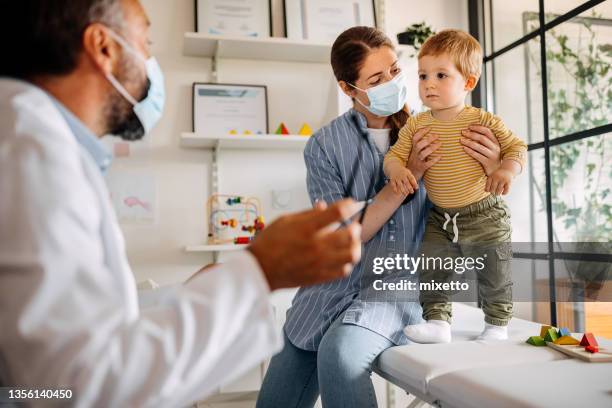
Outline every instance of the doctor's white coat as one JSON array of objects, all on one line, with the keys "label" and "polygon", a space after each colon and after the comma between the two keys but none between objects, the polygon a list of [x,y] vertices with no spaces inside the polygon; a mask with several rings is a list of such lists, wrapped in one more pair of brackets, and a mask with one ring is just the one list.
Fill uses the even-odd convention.
[{"label": "doctor's white coat", "polygon": [[109,200],[109,195],[99,170],[87,151],[79,145],[63,117],[46,93],[29,83],[0,78],[0,383],[5,386],[71,388],[75,396],[71,405],[114,407],[140,406],[163,407],[183,406],[213,392],[219,385],[235,378],[281,348],[282,338],[275,324],[268,298],[269,288],[255,259],[246,251],[235,259],[198,276],[187,284],[161,293],[154,307],[139,309],[134,279],[126,258],[123,239]]}]

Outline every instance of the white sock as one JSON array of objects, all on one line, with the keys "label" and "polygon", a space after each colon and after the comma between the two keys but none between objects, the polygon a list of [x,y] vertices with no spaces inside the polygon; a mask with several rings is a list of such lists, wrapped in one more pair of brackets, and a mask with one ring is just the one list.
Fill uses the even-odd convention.
[{"label": "white sock", "polygon": [[451,340],[451,326],[448,322],[441,320],[430,320],[424,323],[406,326],[403,330],[408,339],[416,343],[449,343]]},{"label": "white sock", "polygon": [[507,326],[498,326],[490,324],[485,322],[485,327],[483,331],[477,338],[477,340],[504,340],[508,339]]}]

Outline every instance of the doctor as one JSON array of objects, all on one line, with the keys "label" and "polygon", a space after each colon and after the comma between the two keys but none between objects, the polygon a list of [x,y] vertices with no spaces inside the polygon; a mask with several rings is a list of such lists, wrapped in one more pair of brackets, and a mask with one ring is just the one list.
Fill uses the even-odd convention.
[{"label": "doctor", "polygon": [[161,70],[148,51],[148,20],[138,0],[21,0],[0,5],[0,30],[19,29],[1,35],[11,43],[2,55],[0,86],[0,384],[24,389],[69,388],[73,393],[70,406],[139,406],[166,407],[183,406],[207,395],[222,383],[232,380],[282,347],[282,338],[276,328],[268,299],[271,290],[326,281],[346,276],[360,257],[359,226],[336,230],[328,225],[346,218],[356,209],[350,200],[283,217],[268,227],[249,248],[230,262],[198,272],[186,284],[160,291],[155,307],[139,309],[132,272],[127,260],[123,241],[102,175],[111,161],[98,139],[110,133],[135,141],[151,130],[163,109],[164,91]]}]

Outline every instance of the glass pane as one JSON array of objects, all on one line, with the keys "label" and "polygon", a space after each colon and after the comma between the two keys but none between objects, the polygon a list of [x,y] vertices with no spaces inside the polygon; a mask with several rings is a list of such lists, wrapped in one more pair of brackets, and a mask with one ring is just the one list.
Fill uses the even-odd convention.
[{"label": "glass pane", "polygon": [[[547,260],[541,260],[519,259],[515,256],[513,260],[513,279],[514,283],[513,292],[516,292],[515,287],[520,287],[521,283],[516,274],[524,274],[526,270],[531,275],[531,279],[533,287],[531,302],[530,301],[532,312],[531,320],[544,324],[551,324],[549,266]],[[514,297],[514,301],[521,301],[524,299]]]},{"label": "glass pane", "polygon": [[567,13],[586,2],[585,0],[544,0],[545,16],[545,21],[547,22],[551,21],[560,16]]},{"label": "glass pane", "polygon": [[500,116],[508,127],[529,144],[543,141],[542,83],[539,75],[540,59],[540,51],[539,40],[536,38],[502,55],[487,63],[486,70],[487,89],[493,93],[492,103],[488,103],[487,109]]},{"label": "glass pane", "polygon": [[538,0],[515,0],[511,1],[503,0],[490,0],[489,5],[491,11],[490,20],[484,25],[490,25],[492,29],[491,37],[492,49],[494,51],[498,50],[511,43],[519,39],[525,35],[539,28],[539,4]]},{"label": "glass pane", "polygon": [[552,147],[550,151],[551,171],[552,175],[551,196],[554,221],[553,226],[554,240],[558,242],[612,242],[612,132],[604,135],[595,136]]},{"label": "glass pane", "polygon": [[546,43],[550,139],[612,123],[612,2],[607,1],[574,18],[546,32]]},{"label": "glass pane", "polygon": [[575,332],[591,332],[598,336],[612,339],[612,265],[602,262],[580,261],[556,260],[554,265],[555,269],[555,285],[557,304],[557,321],[559,327],[566,327]]},{"label": "glass pane", "polygon": [[544,165],[544,149],[538,149],[534,151],[529,151],[527,165],[522,174],[515,178],[510,193],[504,198],[511,210],[512,230],[512,241],[524,243],[531,242],[548,242],[546,208],[546,195]]}]

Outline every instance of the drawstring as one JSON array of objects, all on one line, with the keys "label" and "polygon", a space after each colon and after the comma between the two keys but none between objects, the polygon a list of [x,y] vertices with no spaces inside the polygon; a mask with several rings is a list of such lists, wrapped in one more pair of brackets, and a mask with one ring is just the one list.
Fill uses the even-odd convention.
[{"label": "drawstring", "polygon": [[[453,238],[453,243],[457,243],[458,241],[458,229],[456,221],[457,217],[460,213],[456,213],[452,218],[453,228],[454,237]],[[447,223],[452,220],[451,219],[450,215],[446,212],[444,212],[445,220],[444,224],[443,225],[443,230],[447,231],[446,230]]]}]

